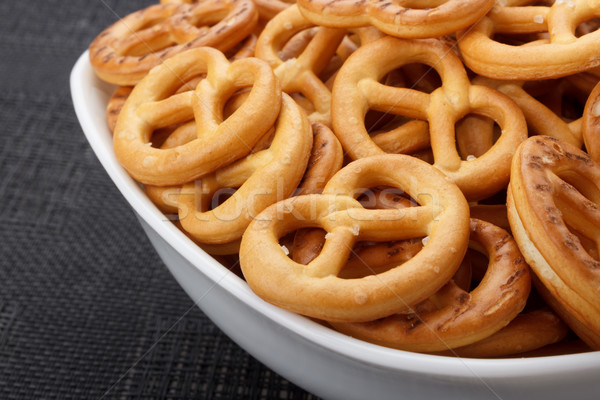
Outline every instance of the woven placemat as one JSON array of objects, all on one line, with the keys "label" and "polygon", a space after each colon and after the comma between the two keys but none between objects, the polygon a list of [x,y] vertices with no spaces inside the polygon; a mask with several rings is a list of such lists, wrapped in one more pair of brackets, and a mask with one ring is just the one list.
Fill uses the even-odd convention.
[{"label": "woven placemat", "polygon": [[68,86],[68,79],[71,67],[93,38],[118,17],[152,3],[140,0],[72,2],[53,0],[38,0],[25,2],[0,2],[0,14],[4,16],[0,31],[0,120],[1,134],[0,157],[0,399],[62,398],[175,399],[209,398],[214,399],[304,399],[313,397],[262,365],[230,340],[196,307],[171,276],[150,245],[128,205],[114,187],[87,144],[74,114]]}]

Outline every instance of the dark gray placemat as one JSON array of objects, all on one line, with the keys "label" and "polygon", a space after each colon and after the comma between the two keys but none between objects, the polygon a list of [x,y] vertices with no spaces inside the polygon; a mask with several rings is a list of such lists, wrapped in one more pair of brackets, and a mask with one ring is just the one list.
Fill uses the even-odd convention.
[{"label": "dark gray placemat", "polygon": [[1,2],[0,51],[0,343],[0,399],[62,398],[174,399],[203,398],[261,398],[303,399],[311,396],[256,361],[220,332],[183,292],[157,257],[125,201],[113,186],[86,142],[73,111],[68,86],[69,72],[76,59],[98,33],[116,18],[151,3],[147,1],[76,1],[41,0],[24,2]]}]

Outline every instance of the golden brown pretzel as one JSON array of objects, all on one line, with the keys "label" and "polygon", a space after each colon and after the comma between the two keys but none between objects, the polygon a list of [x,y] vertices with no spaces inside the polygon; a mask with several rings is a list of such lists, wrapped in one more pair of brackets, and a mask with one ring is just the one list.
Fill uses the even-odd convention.
[{"label": "golden brown pretzel", "polygon": [[536,136],[529,139],[520,146],[514,157],[507,200],[509,221],[516,240],[524,256],[544,286],[556,301],[576,322],[566,321],[575,332],[592,347],[600,349],[600,263],[597,259],[600,231],[600,169],[588,154],[577,148],[549,137]]},{"label": "golden brown pretzel", "polygon": [[441,351],[471,344],[486,338],[503,328],[518,315],[525,306],[530,289],[529,269],[512,237],[504,230],[481,220],[470,219],[470,245],[481,247],[488,255],[490,262],[486,273],[480,284],[470,292],[460,288],[451,279],[433,298],[433,303],[439,307],[412,314],[396,314],[386,318],[363,323],[332,323],[334,328],[351,336],[375,343],[406,350],[425,352]]},{"label": "golden brown pretzel", "polygon": [[[550,6],[538,6],[535,1],[522,1],[514,0],[505,2],[506,6],[496,4],[487,16],[483,18],[473,27],[466,29],[458,34],[458,44],[466,65],[478,74],[498,79],[515,79],[534,80],[560,77],[587,70],[600,65],[600,32],[596,31],[578,37],[575,32],[579,23],[600,16],[600,9],[594,0],[582,0],[556,1]],[[545,32],[549,34],[547,39],[542,39],[520,46],[505,44],[494,40],[494,34],[536,34]]]},{"label": "golden brown pretzel", "polygon": [[463,357],[474,357],[478,358],[501,357],[519,354],[539,349],[552,344],[560,342],[568,334],[568,328],[557,315],[548,309],[541,309],[519,314],[505,327],[488,337],[482,340],[469,345],[453,349],[442,354]]},{"label": "golden brown pretzel", "polygon": [[157,4],[128,15],[107,28],[89,45],[90,60],[96,74],[105,81],[120,85],[133,85],[140,81],[151,69],[166,59],[189,49],[205,46],[211,46],[225,52],[248,36],[253,30],[258,18],[258,13],[252,0],[204,0],[195,4]]},{"label": "golden brown pretzel", "polygon": [[106,108],[106,118],[108,126],[110,132],[114,132],[115,127],[117,122],[118,116],[126,100],[130,94],[134,87],[128,86],[119,86],[113,93],[110,98]]},{"label": "golden brown pretzel", "polygon": [[[307,20],[299,11],[295,4],[276,15],[266,26],[259,37],[256,48],[256,56],[268,62],[274,70],[281,82],[283,91],[289,94],[300,93],[314,105],[314,112],[309,113],[309,119],[313,122],[320,122],[331,126],[330,115],[331,93],[323,81],[319,78],[319,74],[325,69],[348,32],[342,29],[318,27],[316,33],[312,33],[307,43],[300,43],[303,47],[300,53],[291,58],[284,59],[279,55],[286,43],[299,33],[314,28],[314,24]],[[364,30],[363,39],[368,40],[381,35],[370,30]]]},{"label": "golden brown pretzel", "polygon": [[[229,63],[223,54],[212,48],[198,48],[172,57],[156,68],[134,88],[120,114],[114,134],[114,149],[119,160],[128,172],[137,180],[145,184],[160,185],[174,185],[190,182],[249,153],[258,140],[271,128],[277,117],[280,105],[280,90],[277,80],[269,66],[260,60],[253,58],[242,59]],[[148,145],[151,132],[158,128],[192,120],[196,121],[197,139],[178,147],[169,149],[157,149]],[[223,120],[223,108],[228,98],[238,90],[251,87],[248,99],[229,118]],[[198,84],[196,90],[170,95],[184,82],[205,72],[207,77]]]},{"label": "golden brown pretzel", "polygon": [[[184,230],[201,243],[220,244],[229,243],[239,239],[250,222],[266,207],[291,195],[298,185],[304,173],[309,158],[312,145],[312,131],[308,121],[303,113],[290,97],[284,94],[282,100],[282,106],[273,140],[268,148],[249,155],[245,158],[183,186],[177,197],[179,212],[179,219]],[[221,192],[226,197],[211,208],[211,203],[215,202]]]},{"label": "golden brown pretzel", "polygon": [[315,23],[324,26],[348,28],[366,26],[371,24],[389,35],[406,38],[423,38],[438,37],[455,32],[476,22],[493,6],[495,0],[473,0],[468,2],[453,0],[406,0],[402,1],[378,0],[297,0],[298,5],[305,16]]},{"label": "golden brown pretzel", "polygon": [[[516,104],[505,95],[487,87],[470,84],[466,72],[459,59],[442,41],[431,39],[410,40],[386,37],[364,45],[352,54],[339,71],[333,88],[332,105],[332,120],[334,132],[347,153],[354,159],[385,153],[366,130],[364,124],[365,113],[370,109],[396,114],[428,122],[435,167],[443,172],[458,185],[469,200],[478,200],[489,196],[506,186],[508,182],[512,155],[519,143],[527,137],[527,127],[522,113]],[[489,151],[474,160],[462,160],[456,149],[454,124],[469,113],[483,115],[496,121],[504,132]],[[379,82],[390,71],[410,63],[423,63],[435,69],[441,77],[443,85],[429,94],[412,89],[387,86]],[[413,152],[414,134],[412,128],[406,124],[394,130],[397,144],[405,144],[398,151]]]},{"label": "golden brown pretzel", "polygon": [[[381,155],[358,160],[341,169],[328,183],[321,194],[297,196],[277,203],[260,213],[244,233],[240,249],[241,268],[250,287],[263,299],[287,309],[317,318],[336,321],[367,321],[404,311],[435,293],[455,273],[466,250],[468,238],[468,206],[459,189],[442,174],[423,161],[405,155]],[[406,239],[429,236],[428,245],[400,268],[393,268],[381,274],[357,279],[345,279],[337,277],[357,241],[385,241]],[[307,227],[321,227],[328,233],[321,253],[306,266],[291,260],[279,243],[280,238],[290,232]],[[363,208],[356,198],[363,190],[380,185],[399,187],[419,202],[420,206],[395,210],[370,210]]]}]

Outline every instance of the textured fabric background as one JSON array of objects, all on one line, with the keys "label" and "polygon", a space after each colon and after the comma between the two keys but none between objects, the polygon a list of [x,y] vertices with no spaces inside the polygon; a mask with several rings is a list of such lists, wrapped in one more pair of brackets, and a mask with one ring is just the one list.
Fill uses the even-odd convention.
[{"label": "textured fabric background", "polygon": [[0,8],[0,133],[0,399],[69,398],[113,399],[187,399],[202,398],[303,399],[311,396],[266,368],[234,344],[199,311],[177,284],[154,252],[125,201],[113,186],[88,146],[74,114],[68,84],[69,71],[77,58],[100,31],[121,16],[150,4],[141,0],[98,0],[82,1],[36,0],[23,2],[2,1]]}]

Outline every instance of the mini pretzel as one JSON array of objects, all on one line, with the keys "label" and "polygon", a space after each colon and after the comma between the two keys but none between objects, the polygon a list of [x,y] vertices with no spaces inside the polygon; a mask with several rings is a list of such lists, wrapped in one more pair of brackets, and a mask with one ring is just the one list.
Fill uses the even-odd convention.
[{"label": "mini pretzel", "polygon": [[195,4],[157,4],[131,14],[118,21],[99,34],[89,47],[90,60],[96,74],[105,81],[120,85],[133,85],[140,81],[151,69],[166,59],[189,49],[205,46],[211,46],[222,51],[227,51],[248,36],[253,30],[258,18],[258,13],[252,0],[204,0]]},{"label": "mini pretzel", "polygon": [[483,247],[490,260],[488,269],[481,283],[470,293],[460,288],[453,281],[449,281],[435,296],[434,302],[442,306],[438,309],[404,315],[397,314],[386,318],[366,323],[331,323],[335,328],[354,337],[391,347],[407,350],[425,352],[435,352],[471,344],[488,337],[503,328],[519,314],[525,305],[530,289],[529,270],[523,259],[515,242],[507,232],[486,222],[472,219],[470,225],[471,241]]},{"label": "mini pretzel", "polygon": [[[119,86],[113,93],[106,107],[106,114],[107,122],[110,132],[113,133],[119,115],[122,108],[133,89],[133,86]],[[251,35],[237,46],[230,50],[233,55],[227,57],[231,61],[242,58],[251,57],[254,55],[255,44],[257,39],[255,35]],[[190,81],[185,82],[180,88],[175,91],[176,94],[189,90],[194,90],[200,80],[204,78],[203,76],[193,77]],[[154,143],[154,138],[155,134],[153,134],[153,145]]]},{"label": "mini pretzel", "polygon": [[509,221],[514,235],[526,259],[552,297],[571,315],[576,322],[566,321],[575,332],[592,347],[600,350],[600,263],[597,259],[600,231],[600,169],[588,154],[568,144],[549,137],[536,136],[529,139],[520,146],[513,160],[507,201]]},{"label": "mini pretzel", "polygon": [[[218,244],[229,243],[240,238],[248,225],[264,208],[292,194],[300,182],[307,165],[313,140],[310,124],[300,109],[289,96],[283,95],[282,106],[273,140],[268,148],[249,155],[245,158],[191,183],[184,185],[177,197],[179,212],[179,220],[184,230],[201,243]],[[210,206],[215,194],[222,189],[227,189],[226,194],[232,195],[223,202],[211,210]]]},{"label": "mini pretzel", "polygon": [[[114,149],[119,160],[132,177],[144,184],[161,185],[175,185],[192,181],[246,155],[263,135],[271,128],[278,114],[280,105],[280,91],[277,80],[267,64],[255,58],[242,59],[229,63],[223,54],[212,48],[199,48],[172,57],[156,68],[135,87],[122,110],[114,134]],[[197,139],[178,147],[169,149],[157,149],[148,145],[152,131],[161,127],[187,122],[193,118],[196,122]],[[251,87],[247,101],[224,121],[222,109],[228,98],[238,90]],[[184,81],[205,73],[207,77],[200,82],[195,90],[171,95]]]},{"label": "mini pretzel", "polygon": [[479,358],[502,357],[519,354],[542,348],[560,341],[567,335],[568,331],[567,327],[558,316],[548,309],[542,309],[519,314],[505,327],[488,337],[472,344],[447,351],[442,354],[463,357],[475,357]]},{"label": "mini pretzel", "polygon": [[[308,115],[311,122],[320,122],[327,125],[331,124],[330,117],[331,95],[330,91],[318,76],[328,64],[331,59],[335,54],[338,47],[348,32],[342,29],[319,27],[316,33],[304,47],[299,55],[284,61],[279,55],[285,44],[296,35],[301,32],[315,26],[305,18],[294,5],[277,14],[266,26],[259,37],[256,48],[256,56],[268,62],[274,70],[281,82],[283,90],[288,94],[301,93],[314,105],[314,111]],[[366,41],[380,34],[362,35]]]},{"label": "mini pretzel", "polygon": [[426,38],[437,37],[453,33],[474,23],[487,13],[494,4],[494,0],[473,0],[468,2],[457,0],[398,1],[380,0],[298,0],[297,2],[303,14],[315,23],[323,26],[349,28],[373,25],[382,31],[393,36],[407,38]]},{"label": "mini pretzel", "polygon": [[[473,26],[459,33],[458,44],[466,65],[478,74],[498,79],[512,79],[535,80],[561,77],[590,69],[600,65],[600,32],[597,31],[578,37],[575,31],[579,23],[600,16],[600,9],[594,0],[583,0],[555,1],[550,7],[535,5],[535,1],[512,0],[506,2],[506,6],[495,5],[489,14]],[[518,46],[506,44],[494,40],[494,34],[547,33],[549,37]]]},{"label": "mini pretzel", "polygon": [[[468,238],[468,206],[459,189],[428,164],[413,157],[401,155],[383,155],[358,160],[341,169],[328,183],[321,194],[297,196],[280,202],[264,210],[248,227],[242,238],[240,257],[242,271],[251,288],[265,300],[289,310],[316,318],[335,321],[367,321],[404,311],[432,295],[454,275],[466,250]],[[355,242],[398,240],[429,236],[428,245],[400,268],[393,268],[381,274],[357,279],[344,279],[337,276],[346,262]],[[320,254],[305,266],[290,259],[279,243],[279,239],[288,233],[305,227],[322,227],[327,233],[325,243]],[[421,205],[397,210],[370,210],[363,208],[356,199],[364,189],[381,185],[402,188]]]},{"label": "mini pretzel", "polygon": [[[377,138],[371,138],[364,125],[365,113],[370,109],[404,116],[428,121],[435,167],[443,172],[458,185],[469,200],[476,200],[488,197],[507,185],[510,172],[510,160],[515,149],[527,136],[527,127],[522,113],[516,104],[505,95],[495,90],[482,86],[470,84],[465,70],[457,56],[439,40],[431,39],[411,40],[386,37],[365,45],[352,54],[340,69],[333,87],[332,110],[332,121],[334,132],[349,155],[354,159],[385,153],[383,149],[376,144]],[[473,160],[461,160],[455,145],[455,123],[469,113],[486,116],[496,121],[504,132],[488,152]],[[390,71],[410,63],[423,63],[435,69],[441,77],[442,86],[428,94],[413,89],[387,86],[379,82]],[[414,135],[407,124],[396,129],[398,150],[404,152],[413,152]]]}]

